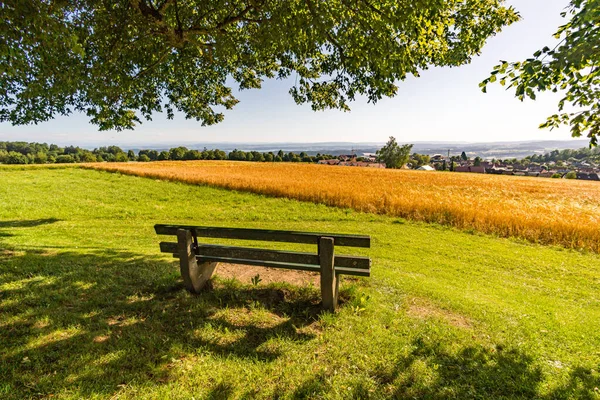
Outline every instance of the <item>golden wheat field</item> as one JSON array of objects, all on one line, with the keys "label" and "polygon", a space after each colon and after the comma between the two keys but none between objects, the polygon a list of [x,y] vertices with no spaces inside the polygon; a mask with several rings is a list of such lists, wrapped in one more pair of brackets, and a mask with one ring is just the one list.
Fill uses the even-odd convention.
[{"label": "golden wheat field", "polygon": [[505,237],[520,237],[537,243],[562,245],[571,248],[581,248],[600,252],[600,183],[570,180],[471,174],[461,173],[391,170],[290,163],[255,163],[228,161],[207,161],[91,164],[92,168],[142,176],[199,184],[204,184],[355,209],[360,211],[392,215],[409,219],[444,224],[463,229],[472,229]]}]

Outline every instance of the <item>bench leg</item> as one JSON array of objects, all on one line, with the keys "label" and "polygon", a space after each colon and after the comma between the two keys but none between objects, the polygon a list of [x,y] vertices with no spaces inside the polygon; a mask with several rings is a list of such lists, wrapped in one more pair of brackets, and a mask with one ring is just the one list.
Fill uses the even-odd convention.
[{"label": "bench leg", "polygon": [[190,230],[180,229],[177,231],[178,245],[178,250],[180,262],[180,270],[186,289],[193,293],[199,293],[201,290],[211,278],[216,268],[218,263],[212,262],[203,263],[199,264],[196,259],[195,253],[193,247],[192,236]]},{"label": "bench leg", "polygon": [[337,309],[339,281],[334,269],[334,238],[322,237],[319,240],[320,275],[320,282],[322,298],[322,306],[325,311],[333,312]]}]

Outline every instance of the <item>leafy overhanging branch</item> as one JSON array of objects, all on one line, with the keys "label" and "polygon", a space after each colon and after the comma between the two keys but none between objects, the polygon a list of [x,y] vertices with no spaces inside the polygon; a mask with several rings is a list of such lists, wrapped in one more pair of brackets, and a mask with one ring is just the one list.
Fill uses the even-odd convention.
[{"label": "leafy overhanging branch", "polygon": [[176,110],[207,125],[223,121],[223,109],[232,109],[237,102],[231,87],[232,79],[240,89],[260,88],[264,79],[299,76],[290,92],[297,103],[310,103],[315,110],[330,108],[349,109],[349,103],[362,94],[370,103],[397,93],[397,82],[431,65],[452,66],[467,63],[478,53],[487,38],[518,18],[515,10],[503,6],[504,0],[476,0],[464,2],[420,2],[385,0],[107,0],[52,1],[42,0],[8,0],[1,3],[0,40],[0,120],[18,124],[37,123],[78,110],[86,113],[100,129],[131,129],[143,119],[150,119],[154,113],[164,111],[172,118]]},{"label": "leafy overhanging branch", "polygon": [[526,98],[536,99],[536,92],[552,91],[565,94],[558,103],[558,113],[550,116],[539,127],[553,129],[565,125],[570,126],[571,135],[576,138],[586,134],[591,146],[597,146],[600,134],[600,0],[572,0],[568,8],[560,15],[571,18],[567,23],[559,27],[554,37],[561,40],[554,48],[546,47],[535,52],[532,57],[522,62],[511,62],[501,61],[500,65],[495,66],[490,76],[479,85],[485,93],[489,83],[497,82],[509,89],[514,89],[516,97],[522,101]]}]

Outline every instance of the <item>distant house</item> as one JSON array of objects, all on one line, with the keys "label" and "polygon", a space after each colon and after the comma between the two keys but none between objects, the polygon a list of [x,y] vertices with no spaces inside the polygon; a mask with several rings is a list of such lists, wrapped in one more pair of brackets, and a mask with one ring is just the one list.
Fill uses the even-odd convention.
[{"label": "distant house", "polygon": [[588,174],[593,173],[595,172],[594,168],[588,167],[584,168],[579,168],[579,172],[588,173]]},{"label": "distant house", "polygon": [[365,161],[371,162],[375,162],[377,159],[377,154],[375,153],[362,153],[362,157],[366,160]]},{"label": "distant house", "polygon": [[597,173],[590,173],[589,174],[584,172],[577,172],[577,179],[584,180],[596,180],[594,181],[600,180]]},{"label": "distant house", "polygon": [[362,167],[366,167],[370,164],[368,162],[364,162],[350,161],[351,162],[340,163],[347,166]]},{"label": "distant house", "polygon": [[480,173],[485,174],[486,172],[486,168],[482,166],[475,166],[463,165],[461,166],[456,166],[454,169],[455,172],[476,173]]},{"label": "distant house", "polygon": [[340,164],[340,160],[338,159],[331,159],[329,160],[322,160],[318,161],[318,164],[329,165],[338,165]]},{"label": "distant house", "polygon": [[356,161],[342,161],[339,159],[332,159],[328,160],[322,160],[318,161],[318,164],[323,165],[349,166],[358,167],[385,168],[385,164],[381,163],[360,162]]},{"label": "distant house", "polygon": [[434,168],[429,165],[424,165],[418,168],[417,169],[417,170],[424,171],[435,171],[435,168]]}]

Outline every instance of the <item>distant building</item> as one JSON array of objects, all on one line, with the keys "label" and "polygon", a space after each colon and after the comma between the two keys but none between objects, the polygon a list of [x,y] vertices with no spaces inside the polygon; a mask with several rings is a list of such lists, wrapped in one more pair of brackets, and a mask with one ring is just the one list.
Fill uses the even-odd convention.
[{"label": "distant building", "polygon": [[596,181],[600,180],[597,173],[593,173],[577,172],[577,179],[584,180],[592,180]]},{"label": "distant building", "polygon": [[356,167],[362,167],[381,168],[385,168],[385,164],[381,163],[362,162],[364,161],[359,162],[355,160],[342,161],[339,159],[332,159],[328,160],[322,160],[318,161],[318,164],[323,165],[349,166]]},{"label": "distant building", "polygon": [[418,168],[417,169],[417,170],[424,171],[435,171],[435,168],[434,168],[429,165],[424,165]]},{"label": "distant building", "polygon": [[347,162],[348,161],[356,161],[356,157],[357,158],[355,154],[350,154],[352,155],[342,155],[338,156],[338,159],[341,161]]},{"label": "distant building", "polygon": [[368,162],[375,162],[377,159],[377,154],[375,153],[362,153],[362,157]]},{"label": "distant building", "polygon": [[478,173],[485,174],[486,172],[486,168],[482,166],[469,166],[463,165],[465,166],[456,166],[454,170],[455,172],[474,173]]},{"label": "distant building", "polygon": [[340,164],[340,160],[338,159],[331,159],[329,160],[322,160],[318,161],[318,164],[331,165],[338,165]]}]

